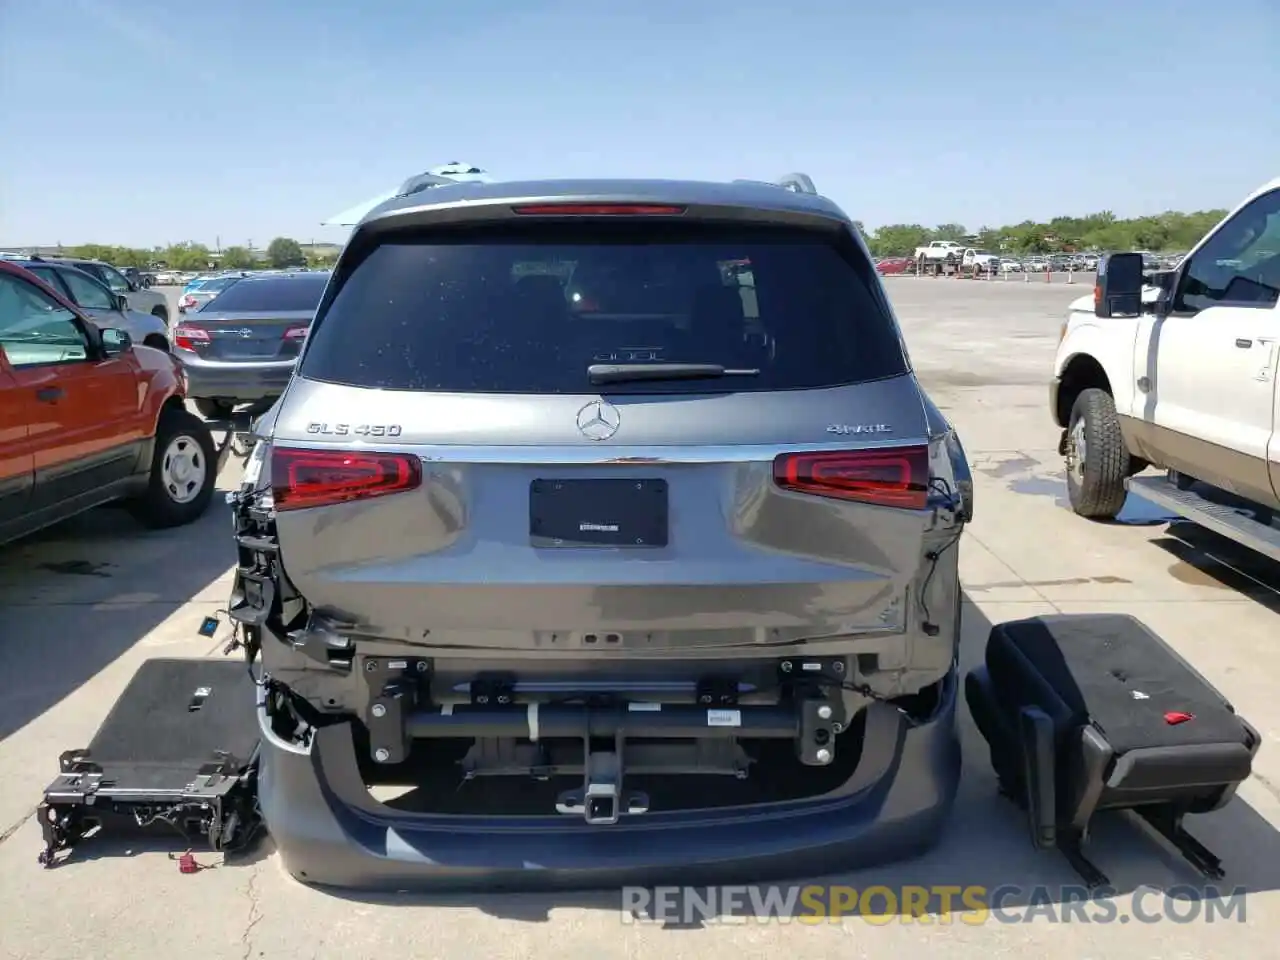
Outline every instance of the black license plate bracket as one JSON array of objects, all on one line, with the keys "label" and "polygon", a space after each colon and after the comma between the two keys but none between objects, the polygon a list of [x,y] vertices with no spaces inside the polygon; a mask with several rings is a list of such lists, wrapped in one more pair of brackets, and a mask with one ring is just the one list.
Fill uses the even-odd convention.
[{"label": "black license plate bracket", "polygon": [[531,482],[529,497],[530,540],[536,547],[608,547],[661,548],[669,543],[669,502],[667,481],[659,479],[580,478],[576,479],[538,479]]}]

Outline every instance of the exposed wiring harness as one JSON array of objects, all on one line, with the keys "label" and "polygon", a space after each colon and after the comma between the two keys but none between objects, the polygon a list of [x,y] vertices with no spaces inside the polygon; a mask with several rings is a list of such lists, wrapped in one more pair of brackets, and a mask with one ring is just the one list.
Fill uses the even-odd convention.
[{"label": "exposed wiring harness", "polygon": [[[942,545],[927,552],[924,558],[931,564],[920,587],[920,604],[922,615],[922,630],[929,636],[936,636],[940,630],[939,626],[932,621],[927,601],[928,591],[941,559],[946,552],[958,543],[963,531],[957,533]],[[954,489],[949,481],[941,477],[935,477],[930,480],[929,489],[936,494],[944,501],[947,508],[954,513],[958,513],[962,506],[959,495]]]}]

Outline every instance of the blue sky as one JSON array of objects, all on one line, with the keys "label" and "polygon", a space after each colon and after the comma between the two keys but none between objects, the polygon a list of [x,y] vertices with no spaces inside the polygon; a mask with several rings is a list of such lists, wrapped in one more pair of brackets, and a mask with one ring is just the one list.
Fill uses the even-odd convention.
[{"label": "blue sky", "polygon": [[115,243],[147,246],[182,240],[264,246],[274,235],[341,240],[345,231],[318,226],[325,217],[433,165],[455,160],[479,164],[501,178],[566,176],[769,177],[796,169],[811,173],[821,190],[870,226],[891,222],[993,224],[1108,208],[1120,215],[1230,205],[1280,171],[1280,3],[1275,0],[1084,0],[969,5],[958,0],[832,0],[828,2],[509,0],[310,0],[67,0],[58,4],[0,0],[0,243]]}]

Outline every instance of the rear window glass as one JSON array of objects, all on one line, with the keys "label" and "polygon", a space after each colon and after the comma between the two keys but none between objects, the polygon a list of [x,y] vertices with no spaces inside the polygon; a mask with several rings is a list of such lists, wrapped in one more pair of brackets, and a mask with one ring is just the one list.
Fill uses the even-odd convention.
[{"label": "rear window glass", "polygon": [[[869,262],[851,243],[845,252],[812,232],[731,226],[664,226],[657,231],[599,225],[393,239],[373,249],[348,274],[313,328],[300,374],[319,381],[397,390],[504,393],[698,393],[817,388],[900,375],[907,369],[901,347]],[[603,363],[703,363],[760,371],[755,376],[591,384],[587,367]]]},{"label": "rear window glass", "polygon": [[[210,312],[243,311],[287,311],[298,312],[313,311],[318,305],[327,281],[327,275],[317,274],[296,277],[264,279],[242,279],[227,285],[216,298],[207,302],[200,310]],[[206,291],[217,289],[206,283],[201,289]]]},{"label": "rear window glass", "polygon": [[235,283],[242,278],[234,277],[228,277],[224,278],[217,278],[201,281],[197,288],[202,292],[215,292],[223,290]]}]

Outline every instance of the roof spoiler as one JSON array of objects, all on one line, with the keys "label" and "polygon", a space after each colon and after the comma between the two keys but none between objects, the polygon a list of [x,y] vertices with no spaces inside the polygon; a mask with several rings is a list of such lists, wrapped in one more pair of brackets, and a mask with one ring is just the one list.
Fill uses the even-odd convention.
[{"label": "roof spoiler", "polygon": [[766,184],[802,194],[817,196],[818,192],[811,177],[804,173],[794,172],[785,175],[774,181],[760,181],[740,179],[733,182],[738,183],[749,183]]},{"label": "roof spoiler", "polygon": [[321,225],[354,227],[374,208],[395,197],[411,196],[433,187],[469,183],[491,182],[492,178],[482,169],[471,164],[452,162],[409,177],[397,188],[389,189],[378,195],[355,205],[323,221]]}]

